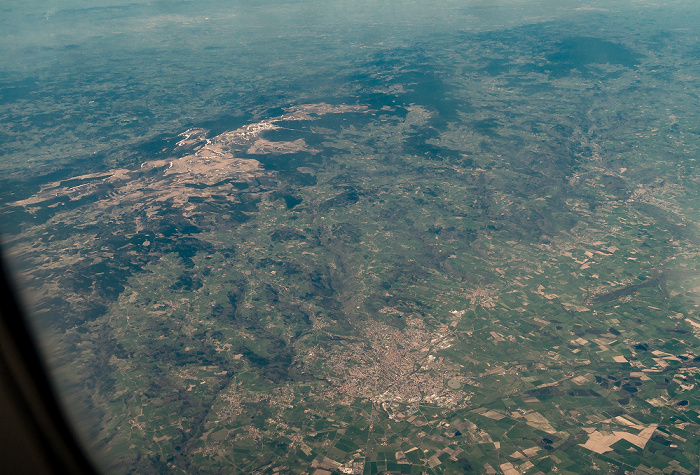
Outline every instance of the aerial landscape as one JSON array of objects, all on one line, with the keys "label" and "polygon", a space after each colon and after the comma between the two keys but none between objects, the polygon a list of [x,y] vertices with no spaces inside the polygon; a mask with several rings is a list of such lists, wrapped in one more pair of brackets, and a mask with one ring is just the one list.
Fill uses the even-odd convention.
[{"label": "aerial landscape", "polygon": [[0,61],[0,236],[56,384],[86,446],[103,473],[378,474],[696,474],[700,468],[700,138],[700,8],[681,2],[451,2],[259,2],[115,2],[71,2],[57,9],[33,3],[5,8],[1,40],[6,53]]}]

